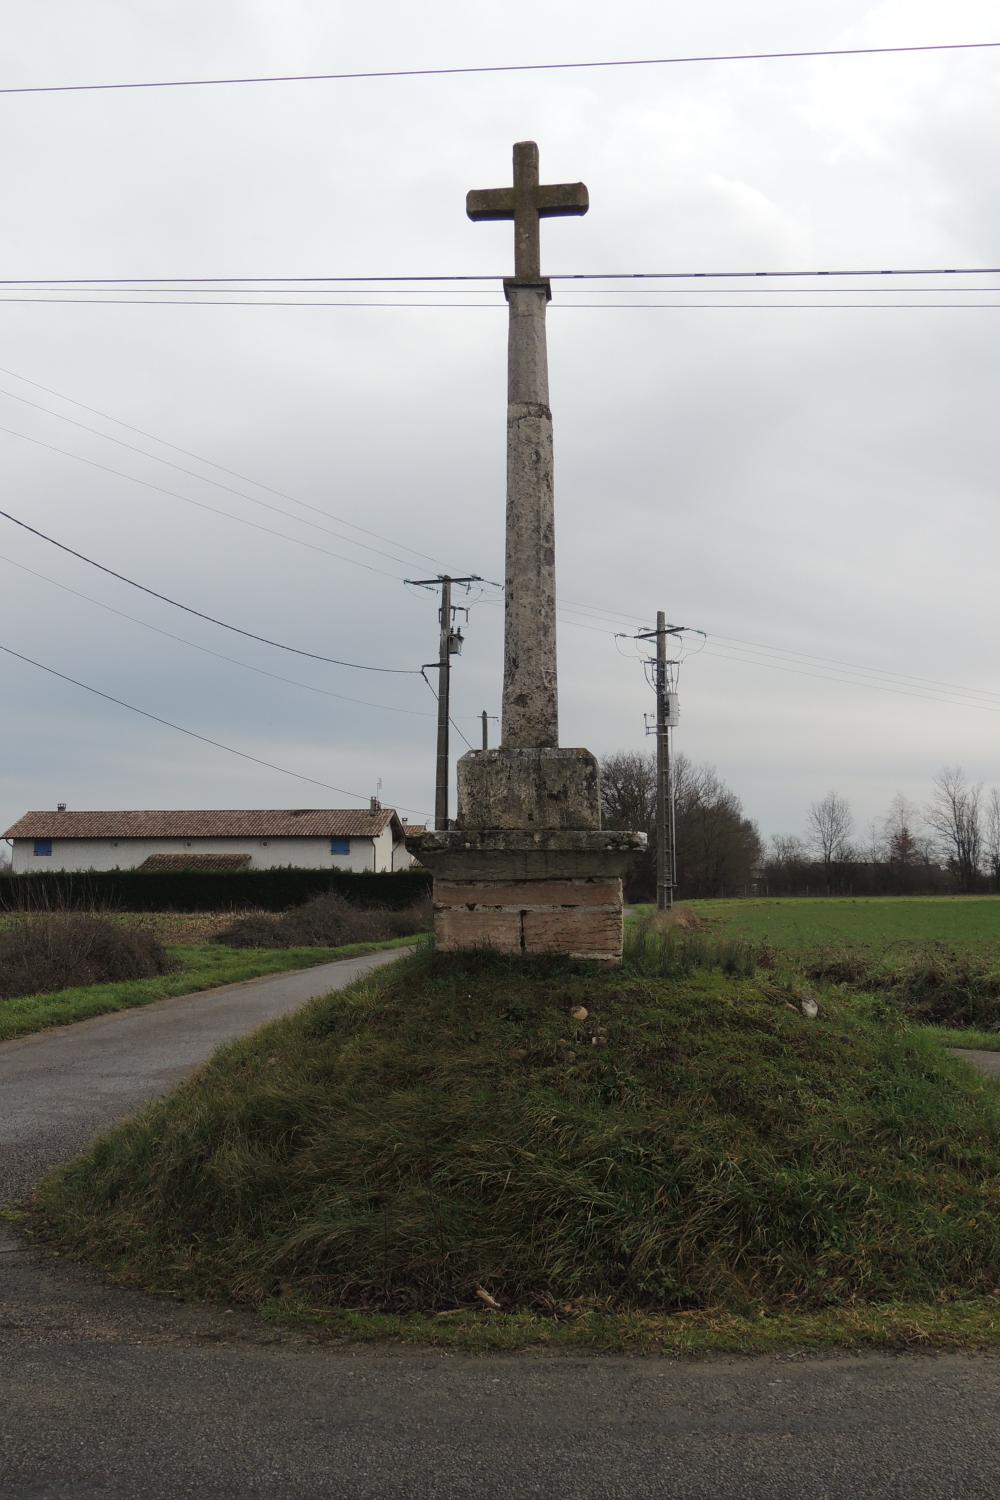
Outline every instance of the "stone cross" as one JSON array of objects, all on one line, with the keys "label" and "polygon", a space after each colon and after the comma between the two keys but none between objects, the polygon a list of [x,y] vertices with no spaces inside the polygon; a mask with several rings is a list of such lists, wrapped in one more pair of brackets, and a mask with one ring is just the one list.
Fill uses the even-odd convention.
[{"label": "stone cross", "polygon": [[540,217],[583,215],[589,208],[588,190],[583,183],[539,185],[539,147],[533,142],[519,142],[513,148],[513,188],[470,191],[467,195],[467,213],[470,219],[480,221],[513,219],[515,232],[515,281],[540,281]]},{"label": "stone cross", "polygon": [[515,230],[515,275],[503,283],[509,307],[504,682],[502,724],[503,748],[539,750],[558,747],[554,540],[554,492],[551,412],[549,406],[545,317],[551,286],[540,274],[540,218],[584,214],[590,203],[583,183],[540,186],[538,148],[532,141],[513,146],[513,188],[473,191],[467,195],[467,214],[474,220],[513,219]]}]

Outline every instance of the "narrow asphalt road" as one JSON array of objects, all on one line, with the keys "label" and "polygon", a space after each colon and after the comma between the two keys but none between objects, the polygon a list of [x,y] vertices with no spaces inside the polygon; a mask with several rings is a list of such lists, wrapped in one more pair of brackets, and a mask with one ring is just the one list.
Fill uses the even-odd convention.
[{"label": "narrow asphalt road", "polygon": [[[0,1244],[0,1497],[4,1500],[123,1500],[265,1496],[323,1500],[487,1500],[567,1494],[578,1500],[857,1500],[991,1500],[1000,1490],[1000,1451],[994,1437],[1000,1392],[1000,1360],[962,1356],[891,1356],[690,1361],[530,1355],[479,1358],[389,1348],[359,1349],[265,1328],[243,1312],[182,1304],[106,1286],[98,1275],[35,1251],[8,1233]],[[40,1171],[77,1150],[91,1135],[172,1086],[221,1043],[395,956],[378,955],[100,1019],[0,1046],[0,1201],[21,1195]]]}]

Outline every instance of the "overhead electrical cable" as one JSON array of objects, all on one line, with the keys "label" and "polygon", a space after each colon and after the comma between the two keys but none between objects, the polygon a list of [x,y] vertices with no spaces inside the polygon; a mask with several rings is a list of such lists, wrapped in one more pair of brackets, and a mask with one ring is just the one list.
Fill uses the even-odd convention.
[{"label": "overhead electrical cable", "polygon": [[[488,273],[338,275],[228,276],[65,277],[53,278],[0,278],[0,287],[21,287],[27,289],[107,286],[114,290],[134,285],[141,290],[171,290],[168,284],[185,288],[196,282],[206,282],[226,290],[225,284],[266,283],[270,286],[295,283],[321,284],[367,284],[503,282],[507,272]],[[1000,275],[1000,266],[937,267],[886,267],[801,270],[779,269],[669,271],[634,271],[549,273],[545,279],[558,281],[671,280],[729,280],[870,278],[919,276]]]},{"label": "overhead electrical cable", "polygon": [[[265,484],[258,480],[222,465],[211,459],[131,424],[10,369],[0,367],[0,373],[11,376],[25,384],[163,446],[267,492],[323,516],[362,534],[397,545],[392,538],[357,524],[343,517]],[[435,558],[399,543],[399,549],[431,562],[439,562]]]},{"label": "overhead electrical cable", "polygon": [[407,560],[364,542],[357,541],[319,523],[297,516],[286,510],[188,468],[110,434],[104,433],[97,428],[12,392],[0,388],[0,396],[16,401],[141,456],[162,464],[198,481],[216,486],[228,493],[295,522],[332,536],[345,543],[373,553],[403,566],[407,566]]},{"label": "overhead electrical cable", "polygon": [[[370,800],[362,795],[288,769],[189,729],[134,705],[72,677],[0,643],[0,650],[12,657],[116,705],[184,735],[276,772],[355,799],[362,803]],[[416,813],[421,817],[428,816],[419,810],[394,804],[403,811]]]},{"label": "overhead electrical cable", "polygon": [[[455,721],[455,720],[449,713],[448,718],[448,722],[465,743],[469,750],[475,749],[463,731]],[[439,702],[439,695],[426,675],[426,671],[422,669],[420,675],[431,692],[436,702]]]},{"label": "overhead electrical cable", "polygon": [[[506,305],[498,299],[495,303],[443,302],[431,304],[421,302],[315,301],[292,302],[275,300],[259,301],[213,299],[195,300],[188,298],[41,297],[0,296],[0,303],[41,305],[112,306],[138,307],[144,306],[193,307],[204,308],[227,307],[267,309],[282,308],[297,310],[342,308],[395,310],[406,309],[430,312],[469,310],[503,311]],[[618,312],[631,309],[688,312],[694,310],[751,310],[756,312],[786,310],[830,312],[844,310],[886,311],[903,309],[964,311],[997,308],[1000,302],[949,302],[816,303],[782,302],[769,303],[695,302],[682,304],[657,302],[584,302],[553,304],[555,311],[610,310]]]},{"label": "overhead electrical cable", "polygon": [[173,641],[232,665],[265,677],[329,698],[371,708],[410,716],[435,717],[431,712],[362,700],[312,684],[299,681],[224,654],[133,616],[87,594],[68,586],[8,557],[0,555],[0,561],[77,598],[82,599],[104,611]]},{"label": "overhead electrical cable", "polygon": [[522,63],[363,70],[275,75],[249,75],[94,83],[0,86],[0,94],[9,95],[122,91],[314,82],[342,82],[384,79],[496,75],[544,72],[592,70],[735,62],[749,62],[976,51],[1000,47],[999,41],[961,42],[766,51],[534,63]]},{"label": "overhead electrical cable", "polygon": [[150,596],[219,627],[266,645],[306,658],[344,667],[393,675],[420,675],[419,669],[397,669],[358,663],[331,657],[285,644],[230,624],[146,586],[91,558],[4,510],[0,510],[0,516],[64,552]]},{"label": "overhead electrical cable", "polygon": [[331,557],[363,570],[402,582],[402,575],[397,575],[305,540],[287,534],[181,494],[142,478],[127,473],[0,424],[0,431],[24,441],[83,463],[89,466],[175,499],[185,504],[232,521],[237,524],[289,542],[294,545]]},{"label": "overhead electrical cable", "polygon": [[854,678],[808,670],[804,667],[780,664],[748,655],[735,656],[707,648],[699,654],[739,664],[763,667],[767,669],[855,687],[859,686],[900,696],[906,696],[926,701],[996,713],[1000,713],[1000,706],[979,701],[964,700],[954,696],[936,695],[899,687],[868,679]]},{"label": "overhead electrical cable", "polygon": [[1000,700],[1000,692],[975,688],[969,686],[907,673],[888,671],[840,659],[829,658],[788,648],[771,646],[725,636],[713,631],[709,633],[711,641],[721,644],[726,649],[748,650],[762,656],[775,655],[797,659],[808,665],[820,664],[863,673],[902,683],[909,682],[942,689],[957,693]]}]

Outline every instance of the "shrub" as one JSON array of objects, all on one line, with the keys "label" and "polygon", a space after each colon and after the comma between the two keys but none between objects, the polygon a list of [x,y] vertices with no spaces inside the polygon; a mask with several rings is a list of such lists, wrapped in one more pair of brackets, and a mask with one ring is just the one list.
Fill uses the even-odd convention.
[{"label": "shrub", "polygon": [[428,871],[417,867],[395,872],[358,872],[287,867],[229,872],[181,871],[151,872],[133,869],[102,871],[32,873],[0,876],[0,910],[23,911],[57,906],[65,909],[90,910],[112,908],[131,911],[171,911],[190,912],[257,909],[282,912],[314,896],[334,891],[358,906],[402,908],[429,895],[432,880]]},{"label": "shrub", "polygon": [[427,930],[431,924],[430,902],[426,901],[414,904],[402,910],[379,908],[365,910],[353,905],[338,894],[332,892],[315,898],[282,914],[254,912],[240,918],[215,936],[214,941],[236,948],[284,948],[306,946],[335,947],[355,943],[378,942]]},{"label": "shrub", "polygon": [[172,971],[176,966],[159,941],[153,928],[141,922],[125,926],[97,916],[72,912],[53,912],[28,915],[0,933],[0,1000],[97,983],[146,978]]}]

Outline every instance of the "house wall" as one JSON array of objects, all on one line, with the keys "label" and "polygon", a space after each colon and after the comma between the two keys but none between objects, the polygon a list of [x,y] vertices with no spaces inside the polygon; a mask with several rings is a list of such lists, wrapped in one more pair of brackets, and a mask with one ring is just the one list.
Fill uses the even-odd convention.
[{"label": "house wall", "polygon": [[13,839],[13,872],[130,869],[140,865],[153,854],[249,854],[253,869],[289,866],[314,869],[335,868],[357,871],[372,870],[374,842],[374,869],[380,871],[407,867],[405,851],[399,843],[394,862],[391,827],[373,839],[366,836],[350,838],[350,854],[330,854],[330,838],[296,837],[266,840],[253,838],[175,839],[53,839],[51,856],[37,856],[33,854],[34,839]]}]

